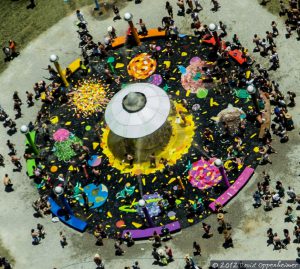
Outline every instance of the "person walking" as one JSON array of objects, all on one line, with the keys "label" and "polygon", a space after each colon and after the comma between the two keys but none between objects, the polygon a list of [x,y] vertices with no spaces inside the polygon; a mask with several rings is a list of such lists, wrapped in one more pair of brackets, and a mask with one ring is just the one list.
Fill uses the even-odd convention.
[{"label": "person walking", "polygon": [[9,179],[8,174],[5,174],[4,178],[3,179],[4,188],[5,192],[10,192],[14,191],[13,186],[13,185],[10,178]]},{"label": "person walking", "polygon": [[9,140],[7,140],[6,144],[8,147],[10,152],[7,154],[11,156],[12,155],[16,155],[15,144],[14,144]]},{"label": "person walking", "polygon": [[201,237],[205,238],[209,238],[213,236],[213,234],[210,230],[211,228],[211,226],[205,223],[202,223],[203,228],[204,232],[203,236]]},{"label": "person walking", "polygon": [[66,236],[64,235],[62,231],[59,232],[60,239],[60,243],[62,248],[65,248],[63,247],[67,246],[68,243],[67,242]]},{"label": "person walking", "polygon": [[295,102],[296,94],[296,93],[292,91],[287,91],[288,97],[290,101],[288,105],[289,107],[293,107],[297,104]]},{"label": "person walking", "polygon": [[194,0],[195,6],[195,7],[194,11],[197,12],[201,12],[199,11],[203,10],[203,8],[201,4],[200,5],[200,0]]},{"label": "person walking", "polygon": [[169,1],[167,1],[165,7],[166,11],[167,9],[168,14],[172,19],[173,17],[173,8]]},{"label": "person walking", "polygon": [[14,108],[13,108],[16,112],[15,119],[21,118],[22,114],[21,111],[21,106],[19,102],[15,101],[14,104]]},{"label": "person walking", "polygon": [[155,263],[158,264],[160,260],[160,258],[156,248],[154,246],[152,253],[153,258],[155,259]]},{"label": "person walking", "polygon": [[11,158],[11,162],[16,166],[19,171],[23,170],[22,169],[22,166],[20,162],[20,157],[19,159],[16,155],[12,155]]},{"label": "person walking", "polygon": [[211,0],[212,5],[213,3],[213,8],[211,10],[215,12],[217,12],[220,7],[220,6],[217,0]]},{"label": "person walking", "polygon": [[82,23],[86,24],[85,18],[84,17],[80,10],[76,10],[76,15],[78,20]]},{"label": "person walking", "polygon": [[33,94],[27,91],[26,90],[27,100],[28,101],[26,101],[28,105],[28,107],[30,107],[34,105],[33,98]]},{"label": "person walking", "polygon": [[261,38],[256,34],[254,34],[253,41],[254,44],[256,45],[253,51],[254,52],[260,52],[261,40]]},{"label": "person walking", "polygon": [[266,32],[266,39],[271,47],[276,47],[276,45],[274,41],[273,34],[271,32],[267,31]]},{"label": "person walking", "polygon": [[195,251],[194,252],[194,256],[198,256],[197,255],[201,256],[201,249],[200,244],[198,244],[195,240],[193,243],[193,248]]},{"label": "person walking", "polygon": [[0,166],[5,167],[4,160],[4,158],[2,154],[0,154]]},{"label": "person walking", "polygon": [[185,16],[185,7],[184,0],[178,0],[177,3],[177,5],[180,9],[177,14],[177,16]]}]

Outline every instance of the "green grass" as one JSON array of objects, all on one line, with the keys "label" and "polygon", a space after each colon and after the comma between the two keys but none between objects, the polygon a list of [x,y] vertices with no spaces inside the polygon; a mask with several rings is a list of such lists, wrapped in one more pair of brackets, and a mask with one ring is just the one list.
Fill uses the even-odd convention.
[{"label": "green grass", "polygon": [[14,259],[11,255],[9,251],[3,246],[3,243],[0,239],[0,257],[6,257],[6,258],[10,263],[14,264]]},{"label": "green grass", "polygon": [[[266,5],[266,9],[273,14],[278,15],[279,15],[280,6],[279,1],[280,0],[270,0],[270,2]],[[289,0],[283,0],[287,8],[288,6],[289,8]],[[259,3],[263,0],[257,0]]]},{"label": "green grass", "polygon": [[[8,44],[8,40],[12,39],[16,41],[18,50],[24,48],[31,41],[68,14],[74,13],[74,10],[86,5],[94,5],[94,0],[69,0],[65,4],[64,0],[37,0],[37,6],[33,9],[25,9],[29,2],[28,0],[1,0],[1,11],[2,21],[0,29],[0,40],[2,47]],[[8,64],[3,61],[4,55],[0,62],[0,73]],[[75,13],[74,16],[74,21],[75,20]]]}]

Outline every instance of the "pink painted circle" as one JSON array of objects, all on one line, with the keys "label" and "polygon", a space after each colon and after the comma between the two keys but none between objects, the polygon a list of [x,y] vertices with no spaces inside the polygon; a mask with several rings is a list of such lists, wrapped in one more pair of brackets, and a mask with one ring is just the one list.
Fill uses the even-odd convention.
[{"label": "pink painted circle", "polygon": [[192,186],[202,190],[210,188],[216,185],[221,181],[222,177],[219,170],[214,164],[215,158],[212,158],[207,161],[202,158],[196,162],[192,164],[192,168],[189,171],[189,178],[188,176],[189,181],[192,185]]},{"label": "pink painted circle", "polygon": [[204,82],[202,78],[206,75],[205,74],[202,69],[204,68],[202,67],[208,67],[212,66],[198,57],[194,57],[190,60],[190,64],[186,69],[186,73],[181,76],[181,83],[183,87],[186,91],[190,91],[192,93],[197,93],[198,89],[201,88],[208,88],[212,87],[213,84]]},{"label": "pink painted circle", "polygon": [[53,139],[56,141],[57,141],[61,142],[69,139],[70,133],[69,131],[63,128],[58,129],[53,135]]}]

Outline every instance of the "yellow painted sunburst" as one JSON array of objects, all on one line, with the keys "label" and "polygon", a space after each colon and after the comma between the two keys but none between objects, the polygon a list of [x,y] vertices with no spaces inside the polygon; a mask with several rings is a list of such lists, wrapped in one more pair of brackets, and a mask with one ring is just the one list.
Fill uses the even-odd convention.
[{"label": "yellow painted sunburst", "polygon": [[77,88],[76,88],[69,94],[71,97],[70,99],[74,107],[75,112],[80,114],[85,117],[98,112],[101,112],[109,101],[106,97],[107,95],[108,87],[103,85],[97,81],[93,81],[87,80],[79,84]]},{"label": "yellow painted sunburst", "polygon": [[[168,160],[168,165],[172,166],[179,160],[181,159],[184,154],[187,154],[192,144],[193,139],[195,134],[195,125],[192,114],[185,114],[186,123],[184,126],[180,119],[179,112],[183,112],[185,113],[188,111],[180,104],[175,102],[175,107],[176,111],[175,115],[171,115],[167,118],[172,127],[172,134],[168,143],[161,152],[156,154],[157,160],[160,160],[162,158]],[[119,159],[115,157],[111,151],[108,146],[108,138],[110,130],[108,127],[102,129],[103,134],[102,136],[101,145],[104,154],[108,157],[110,165],[118,170],[122,173],[129,173],[132,175],[146,175],[151,174],[164,169],[164,165],[157,162],[156,167],[150,167],[149,162],[135,163],[132,168],[129,168],[128,164],[123,162]]]}]

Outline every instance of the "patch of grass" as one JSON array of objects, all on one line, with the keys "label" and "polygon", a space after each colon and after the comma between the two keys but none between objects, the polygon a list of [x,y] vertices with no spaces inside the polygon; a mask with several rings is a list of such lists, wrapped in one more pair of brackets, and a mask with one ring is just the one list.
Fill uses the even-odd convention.
[{"label": "patch of grass", "polygon": [[3,243],[0,238],[0,257],[6,257],[7,260],[12,264],[14,264],[15,260],[14,259],[11,255],[9,251],[3,246]]},{"label": "patch of grass", "polygon": [[[12,39],[16,41],[18,50],[24,48],[28,43],[57,22],[64,17],[72,13],[77,9],[83,6],[95,4],[93,0],[37,0],[37,6],[33,9],[28,9],[26,8],[29,3],[29,0],[1,0],[1,10],[2,20],[0,30],[0,40],[2,47],[8,45],[8,40]],[[0,60],[0,73],[9,64],[4,62],[4,60]],[[76,20],[75,13],[74,15],[74,21]],[[99,0],[99,4],[103,1]]]},{"label": "patch of grass", "polygon": [[[268,2],[266,6],[265,6],[268,11],[273,14],[277,15],[279,14],[280,6],[279,2],[280,2],[279,0],[273,1],[275,0],[270,0],[270,2]],[[284,4],[285,2],[286,7],[289,7],[289,0],[283,0]],[[260,3],[261,3],[262,0],[256,0]]]}]

